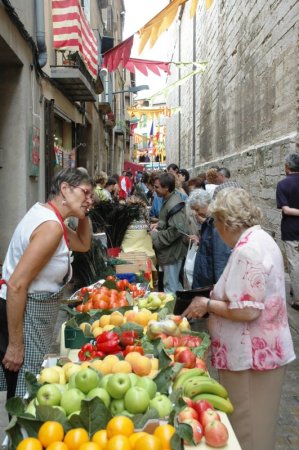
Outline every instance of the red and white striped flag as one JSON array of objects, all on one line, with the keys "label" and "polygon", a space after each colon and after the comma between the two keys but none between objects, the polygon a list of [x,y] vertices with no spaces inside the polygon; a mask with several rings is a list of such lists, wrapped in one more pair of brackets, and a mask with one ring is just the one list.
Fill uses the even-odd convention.
[{"label": "red and white striped flag", "polygon": [[61,49],[73,51],[78,51],[92,77],[96,79],[98,76],[98,44],[95,36],[87,21],[79,0],[52,0],[53,39],[55,49]]}]

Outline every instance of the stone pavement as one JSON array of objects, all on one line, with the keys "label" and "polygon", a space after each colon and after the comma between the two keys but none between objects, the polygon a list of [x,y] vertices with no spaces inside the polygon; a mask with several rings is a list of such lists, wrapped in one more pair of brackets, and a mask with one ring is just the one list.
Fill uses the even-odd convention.
[{"label": "stone pavement", "polygon": [[[289,365],[286,376],[281,400],[279,417],[277,427],[277,434],[275,450],[299,450],[299,360],[297,359]],[[299,359],[299,313],[288,306],[288,310],[289,322],[293,338],[296,355]],[[5,435],[4,429],[7,423],[7,416],[5,410],[5,394],[0,392],[0,449]],[[55,335],[56,337],[52,344],[51,353],[59,353],[59,333],[61,324],[65,319],[64,313],[60,313],[56,326]],[[288,278],[286,284],[289,293],[289,285]],[[287,301],[290,302],[289,296]]]}]

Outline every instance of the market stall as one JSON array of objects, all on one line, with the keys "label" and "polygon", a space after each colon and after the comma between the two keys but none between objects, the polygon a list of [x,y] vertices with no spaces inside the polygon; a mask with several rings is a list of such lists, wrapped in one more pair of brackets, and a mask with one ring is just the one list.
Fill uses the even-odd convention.
[{"label": "market stall", "polygon": [[[173,294],[151,292],[143,272],[137,272],[133,281],[118,278],[117,274],[90,286],[81,288],[62,307],[67,311],[69,319],[62,325],[60,355],[47,355],[39,374],[27,374],[27,399],[16,398],[8,400],[6,407],[12,419],[8,427],[5,448],[21,450],[41,450],[45,448],[52,450],[97,450],[105,448],[109,450],[157,450],[191,448],[204,449],[219,446],[233,450],[241,450],[229,421],[229,415],[233,410],[227,391],[218,381],[210,377],[205,362],[209,350],[210,340],[208,333],[192,331],[188,321],[173,314],[176,299]],[[93,441],[92,447],[68,443],[75,432],[79,434],[85,443]],[[111,423],[123,427],[111,433]],[[106,439],[105,444],[97,442],[99,436]],[[119,438],[124,432],[127,439]]]}]

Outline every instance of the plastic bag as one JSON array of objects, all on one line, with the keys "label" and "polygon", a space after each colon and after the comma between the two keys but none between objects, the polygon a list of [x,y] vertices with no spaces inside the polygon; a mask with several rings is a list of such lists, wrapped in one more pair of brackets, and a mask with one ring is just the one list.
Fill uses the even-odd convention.
[{"label": "plastic bag", "polygon": [[199,245],[191,242],[193,241],[190,241],[188,250],[185,261],[184,270],[184,288],[187,289],[192,289],[193,277],[194,267],[198,246]]}]

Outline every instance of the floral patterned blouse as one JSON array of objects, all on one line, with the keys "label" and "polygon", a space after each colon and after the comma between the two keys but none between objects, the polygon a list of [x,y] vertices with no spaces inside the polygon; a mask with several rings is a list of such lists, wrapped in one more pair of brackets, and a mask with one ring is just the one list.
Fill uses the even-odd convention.
[{"label": "floral patterned blouse", "polygon": [[288,323],[285,292],[285,283],[283,259],[279,248],[271,236],[258,225],[245,230],[234,248],[222,275],[214,287],[211,298],[228,302],[228,309],[242,309],[246,307],[260,308],[261,314],[256,320],[245,322],[232,321],[210,313],[209,328],[212,339],[212,364],[215,368],[237,371],[251,369],[260,371],[273,369],[286,364],[295,359],[292,340]]}]

